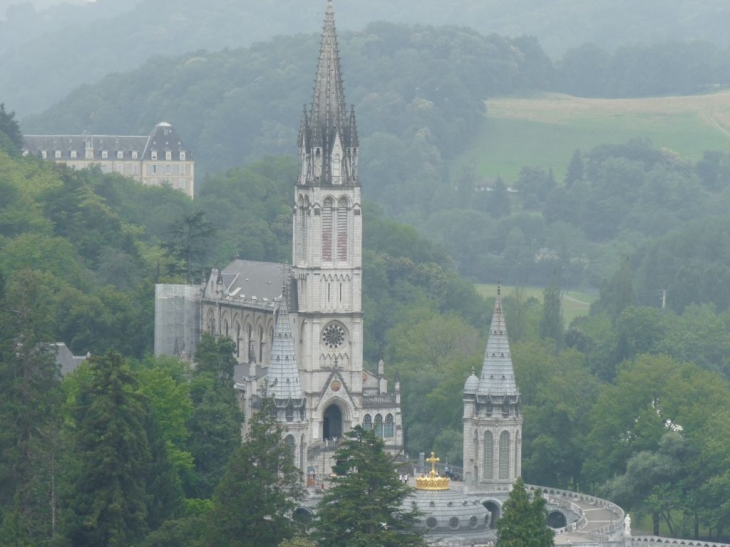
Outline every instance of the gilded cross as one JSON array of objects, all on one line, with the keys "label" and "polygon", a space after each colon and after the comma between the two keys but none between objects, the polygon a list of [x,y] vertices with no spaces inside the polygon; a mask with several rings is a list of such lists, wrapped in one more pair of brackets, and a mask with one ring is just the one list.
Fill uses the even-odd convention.
[{"label": "gilded cross", "polygon": [[435,477],[436,475],[435,467],[436,463],[440,462],[439,458],[435,457],[435,452],[431,451],[431,457],[424,460],[428,463],[430,463],[432,468],[430,474],[431,477]]}]

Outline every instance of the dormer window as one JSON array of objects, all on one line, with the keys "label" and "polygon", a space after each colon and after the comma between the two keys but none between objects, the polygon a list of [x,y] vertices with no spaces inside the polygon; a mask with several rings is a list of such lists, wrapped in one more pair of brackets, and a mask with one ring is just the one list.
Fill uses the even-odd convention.
[{"label": "dormer window", "polygon": [[124,155],[124,152],[122,151],[117,151],[117,159],[123,159]]},{"label": "dormer window", "polygon": [[138,152],[135,150],[134,149],[131,153],[132,160],[133,159],[138,159]]},{"label": "dormer window", "polygon": [[172,155],[171,151],[166,151],[166,161],[171,161],[172,159]]},{"label": "dormer window", "polygon": [[94,154],[93,150],[89,149],[87,149],[85,155],[86,159],[92,159],[94,158]]},{"label": "dormer window", "polygon": [[184,151],[182,151],[179,153],[179,157],[180,161],[185,161],[186,159],[186,152]]},{"label": "dormer window", "polygon": [[108,151],[104,150],[103,152],[102,150],[102,159],[108,159]]},{"label": "dormer window", "polygon": [[62,155],[61,151],[57,150],[56,152],[55,150],[55,159],[59,159],[63,156]]},{"label": "dormer window", "polygon": [[47,151],[41,151],[41,156],[43,159],[47,159]]},{"label": "dormer window", "polygon": [[76,150],[72,150],[70,153],[71,160],[72,159],[76,159],[77,157],[77,152]]},{"label": "dormer window", "polygon": [[151,159],[153,160],[157,160],[157,151],[151,151]]}]

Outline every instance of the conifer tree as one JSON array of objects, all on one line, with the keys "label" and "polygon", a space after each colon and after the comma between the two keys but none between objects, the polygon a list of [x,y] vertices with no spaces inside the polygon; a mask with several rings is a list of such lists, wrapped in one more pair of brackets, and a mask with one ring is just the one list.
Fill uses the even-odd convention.
[{"label": "conifer tree", "polygon": [[539,489],[535,492],[533,500],[530,500],[522,479],[518,478],[514,484],[509,496],[503,507],[503,516],[496,522],[499,547],[553,547],[554,531],[547,526],[546,513],[546,502]]},{"label": "conifer tree", "polygon": [[15,112],[6,112],[4,103],[0,103],[0,148],[5,149],[7,153],[13,156],[18,156],[22,150],[23,144],[23,137],[19,125],[15,119]]},{"label": "conifer tree", "polygon": [[384,443],[371,431],[367,431],[358,426],[347,433],[335,456],[338,463],[333,469],[337,476],[331,489],[326,492],[317,509],[317,519],[315,523],[316,535],[321,544],[330,547],[391,547],[424,546],[425,542],[415,527],[419,512],[415,510],[404,510],[401,505],[413,490],[398,479],[391,457],[384,451]]},{"label": "conifer tree", "polygon": [[89,384],[83,386],[77,397],[77,407],[74,411],[76,426],[75,440],[78,465],[72,484],[65,521],[64,537],[66,544],[75,547],[127,547],[139,543],[146,536],[148,511],[146,482],[149,475],[150,454],[145,423],[143,396],[136,392],[136,382],[121,355],[111,352],[102,357],[92,357],[88,360],[92,378]]},{"label": "conifer tree", "polygon": [[40,544],[50,539],[54,530],[55,491],[52,484],[54,479],[53,462],[56,455],[55,432],[58,428],[58,417],[61,398],[59,369],[55,362],[53,350],[50,305],[51,276],[23,269],[9,280],[5,293],[5,298],[0,299],[0,425],[0,536],[11,534],[14,543]]},{"label": "conifer tree", "polygon": [[584,174],[584,165],[581,153],[579,149],[576,149],[569,164],[565,179],[565,187],[568,189],[572,188],[575,183],[583,180]]},{"label": "conifer tree", "polygon": [[228,338],[217,338],[204,334],[195,355],[196,367],[191,389],[191,398],[193,402],[193,411],[188,423],[190,434],[187,447],[194,458],[195,464],[194,470],[185,476],[184,484],[187,497],[194,498],[210,498],[223,476],[227,463],[241,443],[241,427],[243,419],[234,389],[233,373],[236,362],[233,353],[236,345]]},{"label": "conifer tree", "polygon": [[543,306],[542,315],[540,323],[540,334],[541,338],[550,338],[554,340],[558,350],[562,347],[564,325],[562,312],[561,289],[557,280],[553,279],[550,285],[543,290]]},{"label": "conifer tree", "polygon": [[258,412],[252,417],[250,429],[243,444],[239,447],[229,462],[223,479],[216,490],[214,498],[214,507],[210,515],[207,545],[211,547],[258,547],[266,545],[274,546],[294,535],[295,525],[290,515],[297,505],[297,501],[304,497],[301,472],[294,464],[293,455],[283,436],[283,428],[273,419],[274,400],[264,399]]}]

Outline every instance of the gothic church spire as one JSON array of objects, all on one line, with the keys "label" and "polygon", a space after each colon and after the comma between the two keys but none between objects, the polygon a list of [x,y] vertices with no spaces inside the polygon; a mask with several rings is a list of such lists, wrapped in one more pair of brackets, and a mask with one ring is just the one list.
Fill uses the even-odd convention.
[{"label": "gothic church spire", "polygon": [[348,111],[346,105],[332,0],[329,0],[326,12],[314,88],[314,93],[309,117],[303,116],[303,125],[299,138],[301,162],[300,184],[357,184],[357,158],[358,138],[354,110]]}]

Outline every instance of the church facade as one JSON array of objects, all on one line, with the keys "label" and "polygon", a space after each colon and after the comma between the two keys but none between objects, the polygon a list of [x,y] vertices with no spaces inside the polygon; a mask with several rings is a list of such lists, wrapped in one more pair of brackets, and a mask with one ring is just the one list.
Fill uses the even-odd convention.
[{"label": "church facade", "polygon": [[[363,354],[361,185],[358,174],[359,143],[354,110],[346,107],[332,2],[326,12],[312,104],[303,111],[298,139],[299,174],[293,188],[293,253],[291,265],[236,260],[222,270],[213,270],[208,280],[199,287],[157,286],[155,354],[193,354],[200,332],[229,337],[236,343],[236,384],[247,421],[255,413],[261,396],[273,397],[299,467],[311,474],[329,473],[339,438],[358,424],[382,437],[389,452],[396,455],[404,449],[399,384],[397,376],[393,391],[389,391],[382,359],[373,373],[364,367]],[[175,318],[174,308],[188,311]],[[199,330],[187,328],[199,324]]]}]

